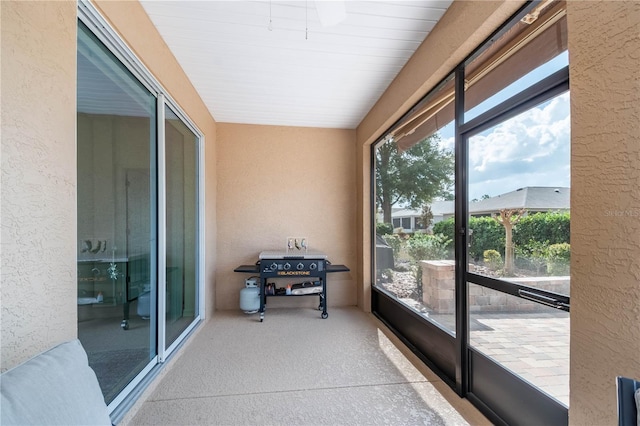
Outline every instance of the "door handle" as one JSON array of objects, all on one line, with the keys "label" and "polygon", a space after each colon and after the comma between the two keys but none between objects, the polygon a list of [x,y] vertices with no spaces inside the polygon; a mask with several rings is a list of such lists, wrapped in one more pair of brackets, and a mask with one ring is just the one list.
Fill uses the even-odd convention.
[{"label": "door handle", "polygon": [[570,305],[556,298],[532,292],[527,290],[519,289],[517,294],[522,298],[536,302],[544,305],[563,310],[569,312],[570,308]]}]

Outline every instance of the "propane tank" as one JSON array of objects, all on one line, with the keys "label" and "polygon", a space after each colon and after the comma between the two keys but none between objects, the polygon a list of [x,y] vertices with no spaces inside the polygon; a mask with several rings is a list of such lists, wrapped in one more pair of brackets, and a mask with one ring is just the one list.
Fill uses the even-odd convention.
[{"label": "propane tank", "polygon": [[258,312],[260,305],[260,299],[258,281],[258,277],[252,277],[245,280],[245,288],[241,289],[240,294],[240,308],[244,313],[248,314],[252,314]]}]

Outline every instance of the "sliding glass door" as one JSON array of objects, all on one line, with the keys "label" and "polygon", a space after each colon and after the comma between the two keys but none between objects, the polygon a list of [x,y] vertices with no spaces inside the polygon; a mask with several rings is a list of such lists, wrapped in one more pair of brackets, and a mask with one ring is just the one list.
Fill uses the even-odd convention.
[{"label": "sliding glass door", "polygon": [[197,179],[197,137],[177,116],[169,107],[165,105],[165,127],[166,209],[166,336],[165,348],[168,348],[193,321],[196,317],[198,304],[197,279],[197,260],[198,256],[197,239],[198,216],[197,205],[198,184]]},{"label": "sliding glass door", "polygon": [[[479,325],[470,332],[471,347],[487,356],[568,406],[569,402],[569,314],[559,305],[549,304],[556,299],[553,293],[569,297],[569,222],[570,218],[569,175],[570,154],[569,133],[569,92],[564,92],[468,138],[470,151],[469,170],[470,198],[479,201],[469,201],[469,227],[476,233],[491,234],[496,239],[481,241],[473,238],[468,257],[469,277],[468,303],[471,323]],[[487,209],[490,197],[480,201],[483,193],[503,194],[498,214],[488,220],[476,219],[475,212]],[[490,159],[485,155],[489,149],[503,153]],[[546,211],[537,211],[543,201]],[[508,287],[507,293],[493,288]]]},{"label": "sliding glass door", "polygon": [[78,267],[78,336],[86,350],[112,415],[117,417],[128,396],[157,364],[165,361],[202,318],[201,211],[201,154],[202,136],[183,112],[89,3],[79,1],[77,93]]},{"label": "sliding glass door", "polygon": [[[504,104],[502,113],[494,114],[488,122],[480,115],[462,135],[463,144],[469,151],[468,176],[467,228],[469,232],[465,297],[468,315],[469,396],[480,400],[509,424],[522,423],[523,417],[551,424],[565,423],[569,397],[569,261],[570,181],[569,94],[566,74],[562,70],[542,80],[534,93],[516,95]],[[496,210],[489,217],[482,214],[489,210]]]},{"label": "sliding glass door", "polygon": [[156,214],[157,210],[156,179],[156,99],[97,39],[81,22],[78,31],[78,90],[77,139],[78,207],[78,335],[88,354],[90,365],[96,373],[106,401],[110,403],[156,355],[156,290],[153,284],[156,280],[157,238]]}]

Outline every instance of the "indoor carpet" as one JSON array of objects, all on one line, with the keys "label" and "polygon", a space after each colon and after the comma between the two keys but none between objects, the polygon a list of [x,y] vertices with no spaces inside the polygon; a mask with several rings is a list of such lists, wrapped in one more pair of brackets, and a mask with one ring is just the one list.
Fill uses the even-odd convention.
[{"label": "indoor carpet", "polygon": [[96,374],[99,383],[106,401],[110,402],[149,362],[149,349],[143,348],[137,349],[122,349],[105,351],[92,353],[88,351],[89,364]]}]

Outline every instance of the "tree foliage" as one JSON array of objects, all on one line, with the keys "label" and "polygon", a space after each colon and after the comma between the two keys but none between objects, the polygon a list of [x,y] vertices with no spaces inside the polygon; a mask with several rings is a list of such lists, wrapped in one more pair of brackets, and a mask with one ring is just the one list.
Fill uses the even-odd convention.
[{"label": "tree foliage", "polygon": [[399,152],[396,143],[392,141],[388,141],[376,149],[376,191],[377,205],[381,207],[383,212],[383,222],[391,222],[391,208],[398,203],[402,203],[414,209],[431,202],[433,198],[446,192],[451,185],[454,167],[454,157],[452,152],[439,148],[440,135],[436,133],[428,137],[404,152]]}]

